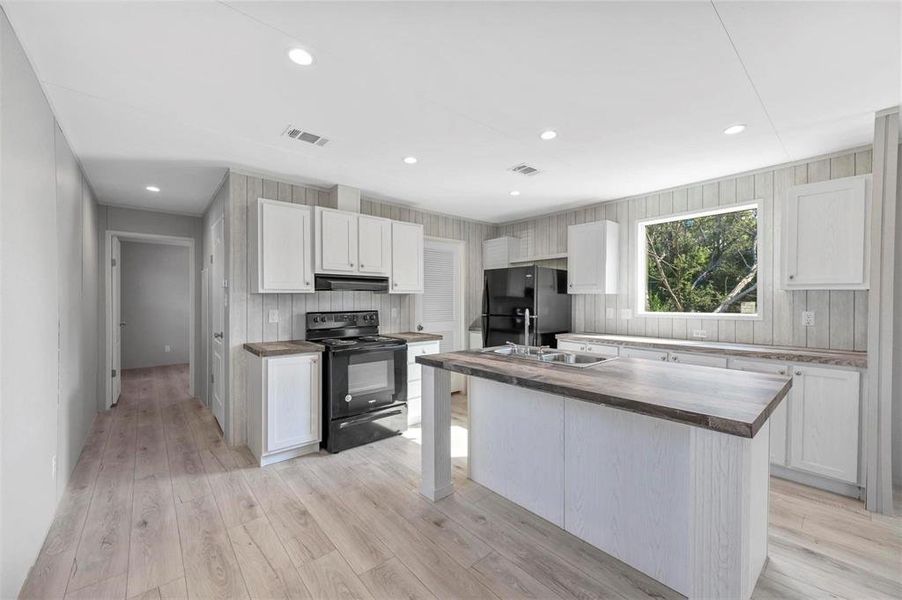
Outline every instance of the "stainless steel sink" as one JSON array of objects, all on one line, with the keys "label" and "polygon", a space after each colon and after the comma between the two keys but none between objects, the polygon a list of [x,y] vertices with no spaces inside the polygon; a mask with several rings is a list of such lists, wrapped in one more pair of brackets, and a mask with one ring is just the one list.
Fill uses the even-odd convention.
[{"label": "stainless steel sink", "polygon": [[514,358],[581,368],[595,366],[614,359],[616,357],[606,357],[585,353],[550,349],[546,347],[528,346],[510,344],[502,347],[487,348],[482,352],[508,356]]}]

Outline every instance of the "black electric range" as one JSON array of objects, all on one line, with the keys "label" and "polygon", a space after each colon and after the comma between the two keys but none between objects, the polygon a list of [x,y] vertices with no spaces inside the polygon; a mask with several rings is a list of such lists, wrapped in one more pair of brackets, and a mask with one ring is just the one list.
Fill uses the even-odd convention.
[{"label": "black electric range", "polygon": [[407,346],[404,340],[378,334],[379,316],[377,311],[339,311],[306,313],[306,340],[319,342],[325,346],[323,365],[323,438],[321,446],[330,452],[336,452],[399,434],[407,428]]}]

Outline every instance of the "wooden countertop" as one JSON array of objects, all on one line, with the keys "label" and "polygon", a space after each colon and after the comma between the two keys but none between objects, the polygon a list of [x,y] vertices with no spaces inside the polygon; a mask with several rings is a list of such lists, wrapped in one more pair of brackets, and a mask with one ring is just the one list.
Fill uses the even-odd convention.
[{"label": "wooden countertop", "polygon": [[293,341],[271,342],[245,343],[243,346],[245,350],[259,357],[266,357],[316,352],[321,352],[325,349],[323,345],[316,343],[303,340],[291,340]]},{"label": "wooden countertop", "polygon": [[867,353],[855,351],[821,350],[795,347],[773,346],[671,339],[603,334],[581,333],[566,333],[555,336],[560,340],[582,343],[600,343],[619,346],[646,347],[663,350],[684,351],[733,356],[754,359],[779,360],[783,361],[863,368],[867,368]]},{"label": "wooden countertop", "polygon": [[425,332],[402,332],[398,333],[394,333],[384,334],[388,337],[400,338],[409,343],[440,341],[444,338],[442,335]]},{"label": "wooden countertop", "polygon": [[416,362],[423,365],[488,379],[507,384],[578,399],[747,438],[754,437],[790,389],[793,380],[783,376],[627,358],[615,358],[595,367],[579,368],[535,362],[477,351],[465,351],[416,356]]}]

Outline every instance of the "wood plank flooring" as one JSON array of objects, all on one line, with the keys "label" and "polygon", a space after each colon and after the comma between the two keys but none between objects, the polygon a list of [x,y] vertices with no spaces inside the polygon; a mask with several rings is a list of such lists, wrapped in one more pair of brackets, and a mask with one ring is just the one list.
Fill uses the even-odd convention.
[{"label": "wood plank flooring", "polygon": [[[139,598],[154,599],[209,598],[302,598],[347,599],[526,598],[541,599],[612,598],[680,598],[678,594],[466,478],[466,458],[454,459],[455,494],[433,505],[418,495],[419,447],[413,436],[397,437],[335,455],[317,454],[263,468],[253,467],[246,449],[226,448],[212,414],[187,393],[187,365],[123,372],[123,396],[115,409],[98,415],[42,550],[20,594],[24,598]],[[902,598],[902,519],[867,513],[860,502],[772,478],[770,502],[769,562],[755,590],[754,598]],[[454,398],[454,424],[466,427],[466,397]]]}]

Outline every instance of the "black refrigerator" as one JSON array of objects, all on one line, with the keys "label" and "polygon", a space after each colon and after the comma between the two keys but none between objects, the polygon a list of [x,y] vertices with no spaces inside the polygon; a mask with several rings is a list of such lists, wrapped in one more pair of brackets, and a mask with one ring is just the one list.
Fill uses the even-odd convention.
[{"label": "black refrigerator", "polygon": [[[571,322],[571,300],[566,291],[567,274],[565,270],[533,266],[518,267],[486,270],[484,274],[484,284],[482,314],[483,347],[501,346],[510,341],[518,344],[539,345],[556,347],[556,334],[570,331]],[[528,336],[526,332],[527,310],[529,317]]]}]

